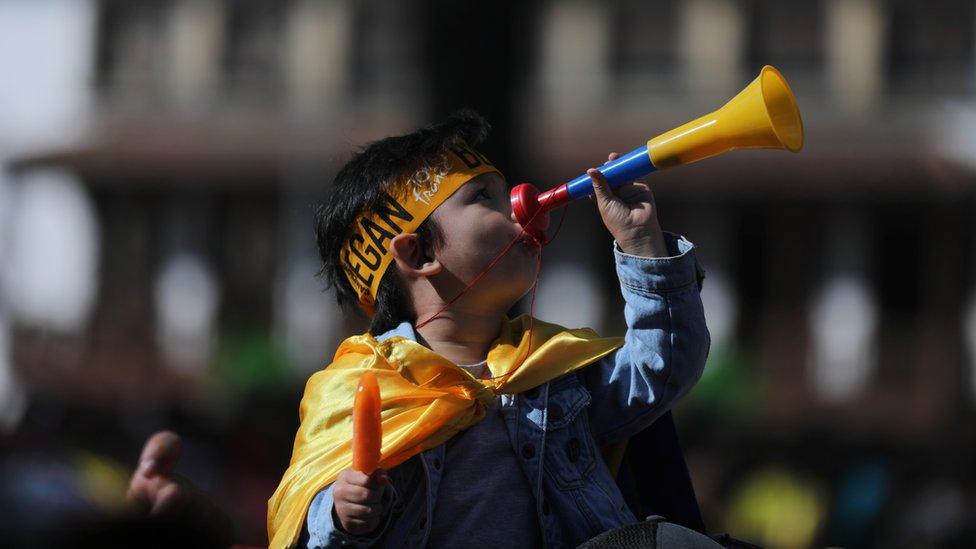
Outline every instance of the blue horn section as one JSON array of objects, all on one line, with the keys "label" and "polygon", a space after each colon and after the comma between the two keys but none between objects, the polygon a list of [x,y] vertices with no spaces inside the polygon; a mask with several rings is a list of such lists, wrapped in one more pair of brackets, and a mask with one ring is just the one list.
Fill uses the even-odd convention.
[{"label": "blue horn section", "polygon": [[[605,165],[598,168],[607,180],[611,188],[625,184],[653,172],[657,168],[652,164],[646,145],[636,149]],[[593,193],[592,183],[588,175],[584,174],[567,183],[567,191],[571,199],[577,199]]]}]

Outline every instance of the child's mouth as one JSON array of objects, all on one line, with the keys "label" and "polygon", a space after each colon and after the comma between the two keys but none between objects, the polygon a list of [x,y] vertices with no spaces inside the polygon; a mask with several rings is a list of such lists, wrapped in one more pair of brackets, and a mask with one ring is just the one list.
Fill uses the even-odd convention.
[{"label": "child's mouth", "polygon": [[541,247],[541,243],[537,239],[531,235],[527,233],[522,233],[517,239],[519,244],[525,246],[536,248]]}]

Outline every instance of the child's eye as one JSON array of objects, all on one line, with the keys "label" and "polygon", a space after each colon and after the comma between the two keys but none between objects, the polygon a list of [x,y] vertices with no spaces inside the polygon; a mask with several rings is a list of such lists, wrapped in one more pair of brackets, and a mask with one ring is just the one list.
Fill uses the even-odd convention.
[{"label": "child's eye", "polygon": [[488,188],[481,188],[475,195],[476,199],[480,200],[483,199],[489,199],[491,198],[490,194],[487,189]]}]

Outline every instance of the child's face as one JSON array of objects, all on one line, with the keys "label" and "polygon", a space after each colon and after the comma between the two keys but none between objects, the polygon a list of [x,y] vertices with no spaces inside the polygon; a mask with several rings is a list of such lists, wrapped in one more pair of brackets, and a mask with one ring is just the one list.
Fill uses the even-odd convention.
[{"label": "child's face", "polygon": [[[500,252],[516,237],[523,236],[485,277],[480,280],[458,303],[475,310],[507,310],[531,288],[535,275],[539,247],[523,234],[511,211],[509,188],[504,178],[497,173],[485,173],[469,181],[438,207],[432,215],[440,227],[444,237],[443,245],[435,255],[445,269],[442,274],[456,278],[461,287],[473,280],[489,263]],[[453,295],[441,296],[449,300]]]}]

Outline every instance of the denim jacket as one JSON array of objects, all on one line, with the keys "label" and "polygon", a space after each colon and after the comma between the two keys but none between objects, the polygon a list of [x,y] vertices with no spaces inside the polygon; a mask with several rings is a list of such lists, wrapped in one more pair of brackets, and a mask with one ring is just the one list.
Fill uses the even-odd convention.
[{"label": "denim jacket", "polygon": [[[695,258],[693,244],[682,237],[665,232],[672,257],[646,258],[625,254],[614,244],[616,268],[625,303],[624,314],[627,326],[624,345],[614,353],[590,365],[520,394],[500,395],[502,412],[514,450],[528,479],[534,479],[531,487],[544,544],[548,547],[573,547],[607,530],[636,522],[599,452],[600,447],[625,440],[650,425],[693,386],[702,374],[710,343],[699,292],[704,275]],[[334,523],[332,485],[319,492],[311,503],[299,547],[375,546],[416,548],[426,546],[445,457],[445,444],[416,455],[389,472],[393,488],[384,495],[391,505],[383,524],[370,536],[350,536]],[[416,340],[411,323],[405,322],[377,339],[399,335]],[[472,479],[472,490],[477,490],[478,479]]]}]

